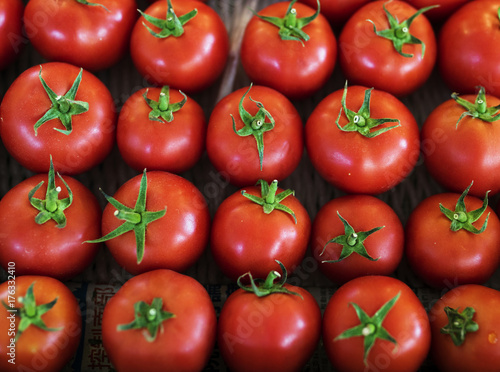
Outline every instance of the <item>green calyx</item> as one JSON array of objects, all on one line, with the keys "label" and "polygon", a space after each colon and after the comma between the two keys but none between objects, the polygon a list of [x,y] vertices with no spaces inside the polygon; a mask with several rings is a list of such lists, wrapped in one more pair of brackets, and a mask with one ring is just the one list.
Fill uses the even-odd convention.
[{"label": "green calyx", "polygon": [[[253,293],[259,297],[263,297],[275,293],[284,293],[298,296],[301,298],[303,298],[299,293],[291,291],[284,287],[287,279],[287,273],[286,269],[283,264],[279,260],[274,260],[281,266],[282,275],[276,271],[271,271],[265,280],[260,278],[254,279],[251,273],[249,272],[240,276],[237,280],[237,283],[240,288],[246,291]],[[248,275],[250,281],[250,285],[246,286],[242,284],[242,279]],[[281,279],[276,283],[276,279]]]},{"label": "green calyx", "polygon": [[68,197],[63,199],[59,199],[59,194],[61,191],[61,187],[55,187],[55,177],[52,157],[50,157],[50,166],[48,174],[48,179],[46,195],[45,199],[39,199],[34,197],[34,195],[39,188],[43,185],[44,181],[42,181],[38,184],[27,194],[31,205],[39,211],[35,218],[35,222],[38,224],[42,224],[50,220],[54,220],[57,224],[57,228],[65,228],[67,220],[64,212],[72,203],[73,199],[73,195],[71,190],[66,182],[59,173],[57,174],[63,183],[68,193]]},{"label": "green calyx", "polygon": [[135,316],[133,321],[127,324],[117,325],[117,331],[123,331],[135,329],[143,329],[143,335],[148,342],[154,342],[158,333],[162,328],[165,320],[175,317],[175,314],[166,311],[162,309],[163,305],[163,300],[160,298],[154,298],[150,305],[143,301],[136,302],[134,306]]},{"label": "green calyx", "polygon": [[360,324],[343,332],[333,340],[336,341],[353,337],[364,337],[364,362],[366,366],[368,355],[376,340],[379,339],[385,340],[390,342],[397,346],[397,342],[388,332],[383,326],[382,324],[389,311],[393,308],[400,296],[400,291],[398,294],[382,306],[372,317],[368,316],[364,310],[360,306],[355,303],[351,303],[355,310],[360,322]]},{"label": "green calyx", "polygon": [[160,18],[156,18],[145,13],[140,10],[138,10],[141,15],[150,23],[156,27],[160,29],[160,32],[156,32],[143,22],[144,27],[149,31],[152,36],[159,38],[166,38],[170,36],[176,37],[180,37],[184,32],[184,25],[196,16],[198,12],[197,9],[193,9],[193,10],[183,15],[179,16],[176,15],[172,6],[170,0],[167,0],[167,13],[165,19]]},{"label": "green calyx", "polygon": [[440,203],[439,207],[441,211],[446,217],[452,221],[450,228],[453,231],[458,231],[463,229],[472,233],[477,234],[482,233],[486,229],[489,216],[489,212],[481,228],[479,229],[472,225],[475,222],[482,216],[488,206],[488,192],[487,192],[481,208],[468,212],[467,212],[464,200],[470,189],[473,183],[471,183],[461,195],[456,204],[454,211],[446,208]]},{"label": "green calyx", "polygon": [[148,90],[144,91],[143,97],[148,105],[151,109],[149,115],[149,119],[153,121],[164,122],[172,122],[174,118],[173,113],[177,112],[183,107],[187,100],[187,96],[183,92],[179,91],[183,96],[185,98],[181,101],[176,103],[170,103],[169,86],[162,86],[158,101],[147,98]]},{"label": "green calyx", "polygon": [[459,118],[456,124],[457,129],[460,121],[467,116],[479,119],[486,122],[492,122],[496,121],[500,119],[500,105],[489,107],[487,105],[486,99],[485,88],[481,86],[477,95],[474,103],[468,101],[460,97],[459,97],[457,93],[452,93],[451,97],[459,104],[465,108],[466,110]]},{"label": "green calyx", "polygon": [[447,306],[444,309],[448,319],[448,324],[441,329],[440,333],[449,335],[452,339],[453,343],[457,346],[462,345],[468,332],[475,332],[479,329],[479,325],[475,322],[472,319],[475,313],[475,309],[471,307],[466,307],[461,313],[458,309],[453,309]]},{"label": "green calyx", "polygon": [[166,214],[166,206],[163,210],[157,211],[146,211],[147,180],[146,170],[144,170],[140,185],[137,201],[134,208],[127,207],[112,197],[101,191],[109,203],[116,208],[115,215],[118,219],[124,220],[125,222],[105,236],[95,240],[87,241],[87,243],[100,243],[117,237],[130,231],[134,231],[137,247],[137,264],[141,263],[144,256],[145,244],[145,237],[147,225],[152,222],[162,217]]},{"label": "green calyx", "polygon": [[317,9],[315,13],[308,17],[298,18],[296,9],[293,7],[297,0],[292,0],[284,17],[283,18],[259,15],[259,14],[252,10],[255,16],[259,17],[261,19],[274,25],[279,28],[279,35],[282,40],[293,40],[301,42],[304,46],[304,41],[308,41],[310,39],[309,35],[302,30],[302,29],[317,18],[320,13],[320,1],[317,0]]},{"label": "green calyx", "polygon": [[103,5],[98,3],[93,3],[86,0],[75,0],[79,3],[85,5],[92,6],[101,7],[107,11],[108,12],[110,12],[110,10]]},{"label": "green calyx", "polygon": [[35,136],[37,136],[39,127],[50,120],[59,119],[66,130],[55,128],[53,129],[68,136],[72,131],[72,117],[83,113],[89,111],[89,103],[75,100],[76,94],[81,82],[83,69],[81,69],[71,88],[65,95],[61,96],[57,95],[46,83],[42,76],[42,66],[40,66],[39,77],[40,81],[52,104],[51,108],[35,123],[34,128]]},{"label": "green calyx", "polygon": [[[263,166],[264,146],[264,142],[263,137],[264,133],[273,129],[275,125],[275,121],[269,112],[266,110],[261,102],[255,101],[250,97],[248,98],[258,106],[258,112],[253,116],[245,110],[243,104],[244,100],[252,87],[252,83],[250,86],[240,100],[239,109],[239,114],[244,125],[241,129],[237,130],[235,121],[233,116],[231,115],[233,126],[233,130],[238,136],[243,137],[253,135],[256,141],[259,157],[260,169],[261,171]],[[266,122],[266,118],[268,118],[270,122]]]},{"label": "green calyx", "polygon": [[[395,128],[401,126],[399,119],[384,118],[380,119],[374,119],[370,117],[370,106],[371,92],[374,88],[367,89],[365,92],[364,100],[362,105],[357,113],[351,110],[346,107],[346,98],[348,89],[346,81],[341,101],[342,107],[336,120],[336,125],[341,131],[348,132],[357,132],[368,138],[372,138]],[[349,122],[343,127],[340,126],[339,121],[343,110]],[[380,129],[371,130],[383,124],[395,122],[398,124]]]},{"label": "green calyx", "polygon": [[278,185],[278,181],[276,180],[269,184],[264,180],[259,180],[257,184],[261,184],[261,197],[257,196],[247,193],[246,190],[242,190],[241,194],[250,200],[262,206],[264,213],[269,214],[275,210],[279,210],[289,214],[293,217],[295,223],[296,225],[297,221],[294,211],[280,202],[290,195],[294,195],[294,191],[289,189],[285,190],[278,194],[277,193]]},{"label": "green calyx", "polygon": [[350,224],[342,217],[337,210],[337,214],[344,226],[345,234],[336,237],[328,241],[325,245],[320,255],[324,253],[328,244],[335,243],[342,245],[341,253],[339,259],[335,260],[325,260],[321,263],[334,263],[339,262],[348,257],[355,252],[371,261],[376,261],[380,258],[375,258],[371,257],[364,246],[364,242],[367,237],[383,228],[384,226],[377,227],[367,231],[356,232]]},{"label": "green calyx", "polygon": [[375,34],[392,41],[394,47],[401,56],[411,58],[414,54],[408,54],[403,52],[402,49],[405,44],[420,44],[422,49],[422,58],[424,58],[425,50],[425,43],[421,41],[421,40],[410,34],[409,29],[415,18],[421,14],[429,10],[437,7],[436,5],[423,8],[420,9],[408,19],[399,23],[398,19],[391,14],[386,8],[385,4],[383,4],[383,8],[389,23],[389,28],[384,30],[377,30],[374,22],[370,20],[367,20],[373,24]]},{"label": "green calyx", "polygon": [[20,321],[17,327],[15,339],[17,341],[23,332],[32,325],[49,332],[59,331],[64,328],[49,328],[42,319],[42,316],[54,307],[58,300],[57,297],[49,303],[37,305],[36,302],[33,289],[35,282],[33,282],[29,287],[24,297],[19,297],[18,301],[24,306],[17,308],[12,308],[2,301],[5,308],[10,312],[14,312],[16,316],[20,318]]}]

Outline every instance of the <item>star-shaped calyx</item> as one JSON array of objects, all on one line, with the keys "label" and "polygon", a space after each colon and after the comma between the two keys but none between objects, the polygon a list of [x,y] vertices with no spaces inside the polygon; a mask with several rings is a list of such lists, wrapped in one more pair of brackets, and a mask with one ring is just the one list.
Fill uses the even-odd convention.
[{"label": "star-shaped calyx", "polygon": [[458,120],[456,124],[457,129],[461,120],[467,116],[479,119],[486,122],[492,122],[496,121],[500,119],[500,105],[488,107],[486,100],[486,95],[484,87],[480,86],[479,91],[474,103],[468,101],[460,97],[459,97],[457,93],[452,93],[451,97],[460,105],[467,110],[463,113],[462,113]]},{"label": "star-shaped calyx", "polygon": [[165,122],[172,122],[174,119],[174,113],[178,111],[183,107],[187,100],[187,96],[183,92],[179,91],[183,96],[184,98],[182,101],[174,103],[170,103],[170,91],[169,86],[163,86],[160,92],[158,101],[155,101],[147,97],[148,90],[144,91],[143,97],[146,102],[151,109],[148,116],[150,120],[154,121]]},{"label": "star-shaped calyx", "polygon": [[167,0],[167,13],[165,18],[157,18],[147,14],[139,10],[140,14],[150,23],[161,30],[157,32],[150,28],[147,24],[143,22],[144,27],[148,30],[151,35],[158,38],[166,38],[171,36],[176,37],[180,37],[184,32],[184,25],[196,16],[198,12],[197,9],[193,9],[193,10],[181,16],[177,16],[171,4],[171,0]]}]

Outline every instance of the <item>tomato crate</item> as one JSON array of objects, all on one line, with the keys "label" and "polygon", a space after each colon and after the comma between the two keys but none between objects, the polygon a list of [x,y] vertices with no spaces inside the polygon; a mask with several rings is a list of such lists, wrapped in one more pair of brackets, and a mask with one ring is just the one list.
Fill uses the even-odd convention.
[{"label": "tomato crate", "polygon": [[[114,370],[102,343],[101,326],[102,314],[108,301],[133,275],[118,263],[103,243],[95,258],[84,272],[64,282],[77,298],[83,318],[82,336],[76,354],[63,370],[81,372]],[[187,95],[202,107],[207,123],[217,103],[235,90],[248,87],[253,83],[243,67],[240,55],[240,48],[245,28],[255,12],[278,1],[272,0],[209,0],[205,2],[218,13],[225,25],[229,35],[230,49],[224,71],[213,84],[200,92]],[[407,163],[409,174],[397,185],[374,196],[390,206],[404,226],[413,210],[426,198],[447,191],[429,173],[424,162],[423,151],[434,152],[436,143],[428,143],[413,155],[416,159],[415,165]],[[278,184],[281,188],[294,190],[295,196],[305,208],[312,222],[322,207],[332,200],[349,194],[330,183],[316,170],[306,149],[295,170]],[[115,142],[110,153],[102,162],[88,170],[73,176],[95,194],[102,210],[108,204],[100,190],[111,196],[127,181],[140,174],[125,162]],[[222,202],[243,188],[230,182],[231,178],[216,168],[205,150],[194,166],[180,173],[182,177],[193,183],[207,202],[209,213],[212,220]],[[136,68],[129,52],[113,66],[94,72],[95,76],[108,87],[118,113],[130,96],[141,89],[153,86]],[[204,286],[212,301],[218,317],[227,297],[238,289],[237,283],[222,272],[207,244],[200,258],[184,272]],[[440,104],[450,99],[452,93],[435,66],[426,82],[413,92],[398,98],[410,111],[420,128],[433,110]],[[331,297],[340,286],[327,278],[320,270],[318,262],[308,246],[305,256],[293,272],[288,273],[288,283],[304,288],[313,295],[323,314]],[[305,98],[296,98],[289,100],[298,111],[304,127],[319,103],[333,92],[344,89],[346,78],[338,60],[329,79],[319,90]],[[2,98],[20,74],[30,68],[47,62],[24,35],[19,41],[23,48],[16,61],[0,72],[0,94]],[[430,288],[412,269],[404,255],[392,276],[408,284],[428,312],[447,289]],[[0,146],[0,198],[15,186],[37,174],[23,166],[10,154],[2,142]],[[325,351],[322,339],[303,371],[334,371]],[[229,371],[216,344],[205,371]],[[484,285],[500,291],[500,273],[498,269]],[[0,269],[0,277],[3,283],[15,275],[15,261],[11,267]],[[437,370],[429,357],[418,371],[432,371]],[[489,204],[495,209],[500,201],[498,195],[490,195]],[[150,4],[150,0],[137,0],[138,9],[145,10]],[[372,366],[374,370],[384,370],[384,360],[377,366]],[[332,29],[338,42],[340,26]],[[380,174],[380,178],[389,179],[395,174]],[[97,151],[90,145],[85,151]],[[46,21],[41,14],[39,22]],[[330,125],[335,126],[335,117]],[[439,31],[440,23],[434,30]],[[0,240],[5,238],[0,232]]]}]

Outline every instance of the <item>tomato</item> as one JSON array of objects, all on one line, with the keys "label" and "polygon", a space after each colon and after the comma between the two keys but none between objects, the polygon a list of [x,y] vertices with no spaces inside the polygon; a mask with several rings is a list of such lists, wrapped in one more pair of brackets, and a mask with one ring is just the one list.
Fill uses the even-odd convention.
[{"label": "tomato", "polygon": [[92,71],[102,70],[116,64],[125,54],[128,50],[128,44],[131,31],[138,17],[136,0],[92,0],[88,1],[82,0],[61,1],[57,0],[29,0],[24,13],[24,22],[27,36],[36,50],[47,60],[65,62]]},{"label": "tomato", "polygon": [[[229,370],[236,372],[249,371],[301,371],[312,356],[320,339],[321,331],[321,314],[320,309],[315,299],[308,291],[303,288],[286,284],[286,270],[283,270],[283,276],[276,271],[270,272],[266,279],[260,281],[252,279],[253,286],[242,286],[231,294],[224,303],[218,320],[218,346],[223,359]],[[278,283],[274,281],[281,277]]]},{"label": "tomato", "polygon": [[500,330],[496,309],[500,306],[500,291],[481,285],[470,284],[457,287],[444,294],[432,307],[429,312],[432,335],[431,357],[435,365],[442,371],[470,371],[474,370],[489,372],[497,371],[500,364],[500,345],[498,341]]},{"label": "tomato", "polygon": [[210,248],[217,265],[228,278],[234,280],[249,271],[256,277],[265,277],[276,265],[275,260],[282,262],[288,272],[292,272],[301,262],[307,249],[311,226],[310,218],[306,210],[294,195],[292,190],[284,190],[278,187],[276,182],[269,184],[264,181],[260,181],[261,187],[251,186],[231,195],[220,204],[214,216],[212,223],[210,242]]},{"label": "tomato", "polygon": [[436,38],[431,24],[422,13],[426,8],[418,10],[403,1],[383,1],[370,2],[355,12],[345,25],[339,37],[339,63],[349,83],[362,85],[385,91],[397,96],[406,96],[417,90],[429,77],[436,62]]},{"label": "tomato", "polygon": [[[320,10],[323,15],[328,19],[331,24],[333,28],[338,28],[342,26],[350,17],[354,12],[362,6],[372,0],[320,0]],[[317,0],[299,0],[303,3],[313,8],[317,7]]]},{"label": "tomato", "polygon": [[358,371],[371,370],[398,371],[417,371],[424,361],[429,351],[431,338],[429,322],[425,309],[410,287],[398,279],[386,276],[364,276],[352,280],[343,285],[333,294],[328,303],[323,316],[323,341],[327,355],[336,371]]},{"label": "tomato", "polygon": [[41,275],[54,277],[60,280],[67,280],[84,271],[92,262],[100,245],[94,244],[84,244],[84,241],[98,238],[100,234],[101,216],[101,209],[96,197],[80,182],[69,176],[55,178],[54,169],[51,169],[48,175],[35,175],[21,182],[4,195],[0,203],[0,264],[6,271],[10,262],[16,262],[16,275]]},{"label": "tomato", "polygon": [[292,103],[283,95],[272,88],[251,85],[248,87],[239,89],[231,93],[219,101],[214,107],[210,116],[207,130],[206,143],[207,154],[211,162],[224,178],[233,184],[241,187],[255,184],[260,178],[270,182],[275,180],[281,181],[290,175],[297,167],[302,157],[304,145],[302,120],[299,113]]},{"label": "tomato", "polygon": [[444,193],[431,196],[422,201],[410,214],[406,227],[406,247],[405,253],[412,270],[429,285],[440,288],[449,288],[464,284],[482,284],[492,276],[500,262],[500,220],[491,207],[487,205],[487,196],[483,202],[478,198],[467,195],[468,187],[461,195],[456,193]]},{"label": "tomato", "polygon": [[102,316],[102,335],[103,345],[114,367],[121,372],[146,370],[151,371],[202,371],[209,359],[215,343],[217,318],[214,307],[205,288],[193,278],[170,270],[162,269],[141,274],[129,279],[107,303]]},{"label": "tomato", "polygon": [[[270,87],[293,99],[303,98],[311,95],[325,85],[332,73],[336,62],[337,48],[336,38],[326,18],[321,14],[317,14],[313,20],[309,19],[317,13],[317,5],[315,1],[314,9],[294,0],[290,2],[279,2],[268,6],[260,11],[250,19],[245,29],[241,43],[240,56],[242,65],[250,80],[256,84]],[[293,25],[294,29],[290,31]]]},{"label": "tomato", "polygon": [[207,244],[210,230],[210,217],[207,204],[200,191],[187,179],[171,173],[160,171],[149,171],[142,174],[135,176],[121,186],[112,197],[105,194],[108,203],[103,211],[101,231],[104,236],[91,242],[104,242],[117,262],[129,272],[134,275],[157,269],[170,269],[181,272],[193,265],[203,252]]},{"label": "tomato", "polygon": [[377,89],[371,90],[361,86],[352,86],[347,89],[347,84],[344,90],[338,90],[325,97],[314,109],[307,121],[305,129],[306,149],[313,166],[324,179],[336,187],[349,193],[372,194],[379,194],[391,189],[400,183],[414,168],[420,153],[419,129],[416,121],[409,109],[398,99],[389,93]]},{"label": "tomato", "polygon": [[3,331],[0,335],[0,369],[6,372],[23,371],[61,371],[76,353],[80,340],[82,325],[81,313],[77,300],[71,291],[60,281],[51,277],[39,276],[14,276],[17,269],[16,262],[9,264],[8,279],[0,285],[0,297],[3,303],[0,307],[0,327]]},{"label": "tomato", "polygon": [[423,8],[430,6],[439,5],[439,6],[429,10],[426,14],[426,17],[431,21],[439,24],[447,19],[451,15],[470,0],[407,0],[403,0],[410,4],[414,7],[418,9]]},{"label": "tomato", "polygon": [[[0,106],[0,135],[7,152],[24,167],[36,173],[48,172],[50,165],[50,154],[53,159],[55,169],[64,174],[77,174],[85,172],[103,161],[110,152],[115,142],[116,112],[112,96],[107,87],[94,75],[87,71],[66,63],[50,62],[29,68],[18,76],[8,89]],[[43,82],[47,85],[45,89]]]},{"label": "tomato", "polygon": [[22,34],[23,28],[22,16],[24,9],[24,5],[22,0],[0,0],[0,70],[7,68],[18,56],[24,47],[25,41]]},{"label": "tomato", "polygon": [[389,275],[393,273],[402,259],[404,247],[404,233],[403,226],[398,216],[390,206],[378,198],[367,195],[349,195],[336,198],[323,205],[315,217],[312,227],[310,244],[313,257],[318,261],[318,265],[322,273],[335,283],[344,283],[359,276],[368,275]]},{"label": "tomato", "polygon": [[478,85],[483,86],[489,94],[500,97],[500,67],[496,62],[500,56],[500,52],[491,46],[496,44],[500,38],[500,21],[498,13],[500,6],[500,1],[496,1],[472,1],[466,4],[451,15],[441,28],[438,41],[438,64],[441,77],[451,90],[463,94],[475,92]]},{"label": "tomato", "polygon": [[141,172],[145,167],[149,170],[162,170],[177,173],[181,173],[193,167],[201,157],[205,149],[206,127],[207,123],[203,109],[197,102],[177,90],[170,90],[168,86],[162,87],[142,88],[131,95],[121,109],[117,126],[117,144],[121,155],[127,164],[136,170]]},{"label": "tomato", "polygon": [[497,145],[500,137],[500,122],[497,116],[497,107],[500,103],[500,99],[487,93],[482,87],[477,95],[461,95],[453,94],[451,99],[445,101],[432,110],[426,119],[421,129],[422,152],[425,165],[431,176],[447,189],[454,192],[462,192],[473,180],[474,182],[470,192],[471,194],[482,198],[488,190],[493,194],[500,192],[500,175],[497,171],[500,166],[500,150]]},{"label": "tomato", "polygon": [[[133,29],[130,42],[130,50],[133,62],[140,74],[148,81],[156,85],[168,85],[172,88],[179,89],[187,93],[199,92],[207,88],[215,82],[224,69],[229,52],[229,39],[226,28],[219,15],[209,6],[197,1],[189,0],[155,1],[148,7],[136,23]],[[173,26],[177,22],[173,19],[185,24]],[[167,6],[170,10],[167,16]]]}]

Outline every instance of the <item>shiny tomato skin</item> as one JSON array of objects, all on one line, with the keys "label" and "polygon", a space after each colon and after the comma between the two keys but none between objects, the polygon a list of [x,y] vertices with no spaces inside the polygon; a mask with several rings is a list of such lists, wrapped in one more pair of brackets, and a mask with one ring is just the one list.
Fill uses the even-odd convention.
[{"label": "shiny tomato skin", "polygon": [[[321,13],[315,20],[301,30],[310,36],[310,40],[302,42],[295,40],[282,40],[278,33],[279,28],[255,16],[251,18],[245,29],[240,50],[240,56],[243,68],[251,81],[256,84],[268,86],[280,92],[291,99],[296,99],[308,97],[325,85],[332,73],[336,62],[337,52],[337,41],[329,23]],[[289,6],[289,2],[278,2],[270,5],[257,13],[264,16],[284,17]],[[308,17],[315,13],[316,7],[312,8],[301,3],[295,3],[294,7],[297,11],[297,18]]]},{"label": "shiny tomato skin", "polygon": [[[323,316],[323,342],[329,359],[336,371],[353,371],[376,370],[383,364],[383,371],[417,371],[427,356],[430,346],[431,336],[428,316],[422,304],[410,287],[398,279],[386,276],[364,276],[352,280],[344,284],[333,294],[328,303]],[[333,340],[348,329],[360,324],[352,303],[359,305],[370,317],[386,303],[400,293],[400,297],[384,319],[382,325],[397,342],[398,346],[388,341],[377,339],[367,357],[367,368],[363,361],[363,337],[353,337],[345,339]]]},{"label": "shiny tomato skin", "polygon": [[225,363],[230,370],[235,372],[252,371],[301,371],[312,356],[320,339],[321,331],[321,314],[320,309],[315,299],[309,292],[302,288],[286,284],[285,288],[301,295],[302,299],[298,295],[275,293],[259,298],[255,294],[239,289],[231,294],[225,302],[222,308],[218,323],[218,344],[220,352]]},{"label": "shiny tomato skin", "polygon": [[[53,219],[41,225],[35,222],[35,218],[39,211],[31,205],[28,196],[29,192],[40,182],[45,182],[33,196],[39,199],[45,199],[47,184],[47,175],[35,175],[20,183],[4,195],[0,201],[0,236],[0,265],[7,270],[9,262],[16,262],[16,275],[40,275],[53,277],[60,280],[68,280],[81,273],[91,264],[98,251],[99,244],[84,243],[85,241],[99,238],[100,234],[101,218],[102,211],[97,199],[92,192],[76,179],[68,176],[63,177],[73,193],[73,202],[64,212],[68,223],[62,228],[57,227],[57,223]],[[59,199],[68,198],[68,192],[60,179],[56,175],[56,185],[61,187]]]},{"label": "shiny tomato skin", "polygon": [[[371,118],[391,118],[400,120],[401,126],[372,138],[367,138],[356,132],[342,132],[335,123],[341,109],[342,88],[330,94],[319,103],[308,118],[305,128],[305,138],[307,152],[314,167],[324,179],[336,187],[348,193],[365,194],[379,194],[389,190],[404,180],[413,169],[419,157],[420,151],[419,129],[416,121],[409,109],[398,99],[389,93],[374,89],[371,94]],[[352,86],[348,88],[346,100],[347,108],[357,112],[363,101],[366,87]],[[338,123],[343,128],[347,123],[347,118],[343,112]],[[391,126],[395,123],[385,123],[376,129]]]},{"label": "shiny tomato skin", "polygon": [[[130,273],[134,275],[157,269],[168,269],[183,272],[193,265],[203,252],[207,244],[210,230],[210,217],[207,204],[201,192],[188,180],[180,176],[168,172],[158,171],[149,171],[147,175],[147,184],[146,211],[159,211],[166,208],[166,214],[161,218],[150,223],[146,229],[144,257],[141,263],[137,264],[136,244],[135,233],[131,231],[105,242],[116,261]],[[137,175],[122,185],[113,196],[116,200],[133,209],[137,198],[142,175]],[[115,209],[109,202],[104,209],[101,229],[103,236],[117,228],[124,222],[114,216]]]},{"label": "shiny tomato skin", "polygon": [[7,68],[12,63],[13,63],[24,47],[25,41],[22,33],[23,25],[22,18],[24,10],[24,5],[22,0],[0,0],[0,70]]},{"label": "shiny tomato skin", "polygon": [[[432,342],[430,356],[439,370],[443,372],[462,372],[474,370],[488,372],[498,371],[500,363],[500,345],[498,341],[500,330],[496,309],[500,307],[500,291],[483,285],[470,284],[457,287],[449,291],[436,301],[429,312],[432,336]],[[450,336],[441,333],[441,329],[448,324],[448,318],[443,309],[447,306],[462,311],[467,307],[472,307],[475,311],[472,320],[480,326],[476,332],[468,332],[462,345],[456,347]]]},{"label": "shiny tomato skin", "polygon": [[[148,116],[151,110],[142,95],[147,91],[147,98],[158,101],[161,90],[159,87],[139,89],[129,97],[121,109],[117,126],[117,144],[122,157],[128,165],[136,170],[141,171],[145,168],[149,170],[161,170],[179,174],[193,167],[201,157],[205,148],[206,128],[207,124],[204,112],[198,103],[189,96],[183,108],[173,114],[174,118],[173,122],[161,122],[150,120]],[[169,90],[171,104],[182,101],[184,97],[178,90]]]},{"label": "shiny tomato skin", "polygon": [[[403,256],[404,246],[404,231],[402,223],[393,209],[387,204],[374,196],[366,195],[348,195],[334,199],[323,205],[316,215],[312,227],[310,245],[313,256],[318,262],[318,266],[323,274],[335,283],[342,284],[357,277],[367,275],[390,275],[395,271]],[[368,236],[364,242],[367,253],[377,261],[372,261],[354,252],[348,257],[336,263],[322,262],[326,260],[338,260],[343,246],[337,243],[325,244],[332,239],[345,234],[345,228],[337,213],[341,215],[353,228],[355,232],[367,231],[379,227],[384,227]],[[321,253],[326,245],[325,251]]]},{"label": "shiny tomato skin", "polygon": [[[500,221],[490,206],[486,210],[479,220],[472,225],[480,229],[484,222],[486,217],[490,212],[487,227],[481,234],[474,234],[463,229],[456,232],[450,230],[451,221],[440,211],[439,202],[448,209],[455,210],[455,206],[460,195],[455,193],[444,193],[431,196],[423,200],[412,212],[409,217],[405,228],[406,240],[405,254],[412,270],[428,285],[438,288],[450,288],[464,284],[482,284],[490,278],[498,267],[500,260]],[[465,199],[465,205],[468,212],[482,207],[483,200],[468,195]]]},{"label": "shiny tomato skin", "polygon": [[[49,333],[31,324],[21,335],[15,345],[15,364],[9,363],[10,341],[11,336],[8,331],[10,326],[10,314],[4,306],[0,306],[0,327],[5,331],[0,334],[0,370],[7,372],[16,372],[22,370],[33,370],[45,372],[52,372],[61,371],[70,361],[75,354],[79,345],[82,328],[82,320],[80,308],[76,298],[67,286],[55,278],[43,276],[15,276],[15,296],[16,300],[14,306],[19,308],[23,305],[17,300],[25,295],[29,286],[34,283],[33,290],[37,306],[48,303],[57,298],[56,304],[41,317],[48,328],[63,328]],[[0,299],[9,305],[9,284],[8,280],[0,285]],[[15,317],[16,331],[19,324],[19,318]]]},{"label": "shiny tomato skin", "polygon": [[403,0],[410,4],[417,9],[431,6],[438,5],[438,7],[428,10],[425,14],[428,19],[438,25],[445,20],[462,6],[472,0],[407,0]]},{"label": "shiny tomato skin", "polygon": [[47,61],[58,61],[73,64],[91,71],[96,71],[108,68],[117,63],[125,54],[128,50],[128,44],[131,31],[138,17],[136,0],[99,0],[90,2],[100,4],[106,7],[85,5],[73,0],[69,1],[49,0],[31,0],[27,3],[24,15],[24,20],[27,36],[34,47]]},{"label": "shiny tomato skin", "polygon": [[[291,215],[276,209],[269,214],[264,213],[263,207],[243,196],[239,190],[224,200],[219,206],[213,218],[210,240],[210,249],[219,268],[228,278],[235,281],[240,276],[250,271],[255,278],[266,278],[269,272],[276,269],[276,260],[281,261],[290,274],[300,264],[306,252],[310,235],[311,223],[309,215],[298,199],[291,195],[284,199],[281,203],[294,211],[297,219],[297,225]],[[244,189],[251,195],[261,196],[260,187],[252,186]],[[284,190],[278,188],[278,194]]]},{"label": "shiny tomato skin", "polygon": [[[263,179],[269,182],[276,180],[281,181],[290,175],[297,167],[302,157],[304,148],[303,123],[299,113],[290,100],[276,90],[265,86],[253,85],[243,103],[244,108],[252,115],[256,115],[258,108],[249,98],[261,102],[275,121],[275,127],[271,130],[263,133],[264,144],[262,170],[260,168],[260,164],[256,141],[253,135],[241,137],[234,132],[232,118],[234,118],[236,130],[243,128],[244,124],[239,115],[239,105],[242,98],[249,87],[241,88],[227,95],[216,104],[210,116],[207,130],[206,147],[208,157],[217,170],[234,185],[242,187],[256,184],[259,179]],[[270,122],[268,117],[265,122]]]},{"label": "shiny tomato skin", "polygon": [[[320,0],[320,10],[322,14],[326,17],[331,24],[333,28],[338,28],[342,26],[350,17],[356,10],[371,0]],[[317,6],[317,0],[298,0],[301,2],[309,6],[315,10]]]},{"label": "shiny tomato skin", "polygon": [[[102,316],[102,327],[103,345],[114,367],[121,372],[152,371],[202,371],[209,359],[215,343],[217,318],[213,304],[205,288],[193,278],[170,270],[160,269],[141,274],[129,279],[107,303]],[[164,321],[154,341],[150,342],[145,339],[142,329],[117,331],[117,326],[129,323],[134,320],[134,304],[142,300],[150,305],[154,298],[161,298],[163,302],[163,310],[173,313],[174,317]]]},{"label": "shiny tomato skin", "polygon": [[[63,130],[63,125],[59,119],[50,120],[38,128],[38,135],[35,136],[34,125],[50,108],[52,104],[39,79],[40,64],[23,71],[12,84],[4,95],[0,108],[0,135],[7,151],[24,167],[36,173],[47,173],[50,166],[50,155],[52,155],[54,166],[61,174],[80,174],[101,163],[109,154],[115,143],[116,109],[110,91],[96,76],[83,69],[82,80],[76,95],[76,100],[89,103],[89,110],[72,118],[72,132],[68,135],[55,131],[54,127]],[[41,65],[43,78],[51,89],[58,95],[66,94],[79,74],[80,68],[69,64],[57,62],[49,62]]]},{"label": "shiny tomato skin", "polygon": [[[425,165],[431,176],[449,191],[461,193],[473,182],[474,182],[468,194],[483,198],[487,190],[493,195],[500,191],[500,175],[498,171],[500,164],[500,150],[498,146],[500,135],[500,126],[498,121],[490,123],[466,115],[457,125],[460,116],[467,110],[453,100],[452,98],[440,104],[428,115],[421,129],[422,152]],[[486,101],[488,106],[495,106],[500,104],[500,99],[486,92]],[[459,97],[474,103],[477,95],[465,94]]]},{"label": "shiny tomato skin", "polygon": [[383,30],[389,28],[389,24],[383,8],[384,3],[389,12],[401,22],[416,13],[417,9],[402,1],[389,1],[382,0],[370,2],[353,14],[343,28],[339,37],[339,63],[349,83],[362,85],[386,91],[398,97],[407,96],[422,86],[429,77],[435,65],[437,53],[436,38],[431,24],[423,14],[416,17],[409,28],[411,34],[425,43],[425,53],[423,59],[421,44],[407,44],[402,48],[403,53],[413,54],[413,57],[405,57],[399,54],[394,47],[392,41],[376,35],[373,28],[373,24],[367,21],[368,18],[374,22],[378,30]]},{"label": "shiny tomato skin", "polygon": [[[172,88],[179,89],[186,93],[197,93],[211,86],[221,74],[225,66],[229,51],[229,39],[225,25],[218,14],[209,6],[198,1],[188,0],[173,0],[171,4],[177,16],[183,15],[196,8],[199,12],[196,16],[184,25],[184,34],[177,38],[170,36],[164,39],[156,38],[144,27],[143,21],[156,31],[160,30],[151,25],[141,16],[133,28],[130,43],[130,51],[134,65],[142,76],[151,83],[157,85],[168,85]],[[154,17],[165,19],[167,11],[167,1],[155,1],[144,12]]]}]

